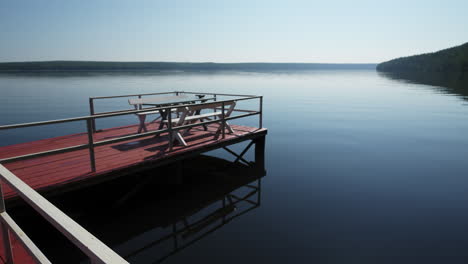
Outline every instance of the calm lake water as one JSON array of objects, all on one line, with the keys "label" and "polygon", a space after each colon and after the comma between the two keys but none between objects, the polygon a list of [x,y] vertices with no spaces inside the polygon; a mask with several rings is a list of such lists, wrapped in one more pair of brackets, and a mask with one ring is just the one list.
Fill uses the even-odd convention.
[{"label": "calm lake water", "polygon": [[[261,205],[236,218],[175,254],[164,259],[164,263],[444,263],[466,263],[468,257],[468,100],[442,87],[407,82],[387,77],[372,70],[329,70],[319,71],[267,73],[242,72],[238,73],[104,74],[17,76],[0,74],[0,125],[88,115],[88,97],[179,90],[264,95],[264,125],[268,130],[265,158],[267,174],[261,180]],[[90,214],[99,210],[69,212],[75,219],[105,241],[112,241],[112,247],[134,263],[154,263],[172,249],[173,241],[152,245],[163,233],[172,231],[171,220],[162,226],[159,220],[167,215],[159,204],[166,202],[179,208],[191,197],[191,184],[197,185],[197,177],[188,176],[194,181],[183,188],[171,191],[155,187],[145,192],[157,197],[152,205],[148,197],[125,204],[135,212],[135,218],[124,212],[111,217],[109,226],[121,227],[103,232],[107,223],[93,224]],[[58,252],[71,252],[69,256],[77,253],[60,240],[59,235],[49,230],[46,224],[37,219],[31,225],[31,217],[39,218],[21,209],[13,216],[53,260],[66,264]],[[0,146],[60,135],[85,131],[83,122],[41,128],[0,131]],[[98,127],[109,127],[136,121],[134,115],[126,118],[99,121]],[[117,100],[96,105],[98,112],[126,106],[126,102]],[[215,151],[209,155],[234,160],[227,152]],[[258,125],[257,118],[250,118],[238,124]],[[78,207],[96,206],[93,202],[85,200]],[[133,231],[131,225],[147,226],[143,231]],[[127,240],[118,239],[120,233],[127,233]],[[56,200],[57,205],[66,211],[60,200]],[[160,193],[168,193],[172,200]],[[244,144],[235,148],[241,151]]]}]

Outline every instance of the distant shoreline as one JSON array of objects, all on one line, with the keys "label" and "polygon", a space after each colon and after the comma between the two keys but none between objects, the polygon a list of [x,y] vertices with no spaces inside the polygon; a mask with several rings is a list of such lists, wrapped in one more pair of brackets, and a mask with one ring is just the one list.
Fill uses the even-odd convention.
[{"label": "distant shoreline", "polygon": [[468,43],[466,43],[461,45],[431,53],[422,54],[399,58],[378,64],[375,70],[382,72],[405,73],[411,72],[416,74],[421,73],[429,74],[440,73],[452,73],[456,72],[461,73],[468,73]]},{"label": "distant shoreline", "polygon": [[77,72],[94,71],[98,72],[103,71],[121,72],[126,71],[165,71],[169,72],[184,71],[259,71],[306,70],[322,70],[345,69],[376,69],[377,64],[364,64],[318,63],[214,63],[208,62],[196,63],[174,62],[115,62],[93,61],[40,61],[38,62],[8,62],[0,63],[0,72],[54,72],[75,71]]}]

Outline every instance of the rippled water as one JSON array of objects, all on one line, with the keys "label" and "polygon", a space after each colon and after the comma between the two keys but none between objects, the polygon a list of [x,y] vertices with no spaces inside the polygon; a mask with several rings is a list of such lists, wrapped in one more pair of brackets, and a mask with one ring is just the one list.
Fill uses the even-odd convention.
[{"label": "rippled water", "polygon": [[[269,129],[265,154],[267,174],[261,181],[261,206],[238,217],[166,259],[164,263],[210,262],[217,263],[297,262],[303,263],[464,263],[468,258],[468,106],[463,97],[440,87],[394,80],[370,70],[330,70],[304,72],[250,73],[104,74],[19,76],[0,75],[0,124],[7,124],[88,115],[88,97],[177,90],[264,95],[264,126]],[[123,256],[145,245],[151,245],[138,255],[132,255],[128,260],[140,263],[153,263],[174,245],[152,245],[161,232],[172,230],[169,219],[165,230],[159,223],[145,222],[148,228],[132,233],[130,226],[140,223],[123,213],[112,218],[121,229],[105,232],[84,213],[75,215],[79,222],[95,231],[97,236],[112,241],[108,233],[124,233],[128,223],[127,240],[111,244]],[[23,129],[15,131],[0,131],[0,145],[4,145],[85,130],[84,124],[79,123],[71,125],[59,125],[51,128]],[[154,204],[139,207],[142,200],[137,199],[130,205],[140,219],[158,219],[164,215]],[[57,252],[62,244],[40,241],[46,252]],[[96,106],[102,111],[126,104],[120,100]],[[103,127],[128,122],[130,118],[97,123]],[[220,150],[209,155],[233,160],[228,154]],[[167,201],[180,207],[184,203],[174,203],[168,198],[158,196],[156,204]],[[18,221],[24,225],[31,225],[22,218],[22,212],[17,214]],[[258,119],[250,118],[243,124],[256,125]],[[190,183],[181,197],[190,197]],[[44,240],[43,236],[36,235],[37,240]],[[161,215],[152,218],[156,211]]]}]

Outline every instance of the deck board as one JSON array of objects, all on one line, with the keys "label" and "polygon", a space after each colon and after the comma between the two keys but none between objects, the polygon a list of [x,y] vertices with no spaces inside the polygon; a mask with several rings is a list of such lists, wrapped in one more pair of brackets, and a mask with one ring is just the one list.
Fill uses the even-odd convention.
[{"label": "deck board", "polygon": [[[265,129],[235,125],[231,125],[235,131],[233,135],[226,133],[225,139],[215,139],[214,135],[218,125],[212,124],[208,126],[208,131],[204,131],[202,127],[194,127],[183,137],[189,146],[175,145],[172,151],[168,151],[169,143],[167,133],[163,133],[158,137],[150,136],[97,147],[95,148],[96,166],[96,171],[91,173],[89,155],[90,150],[86,149],[12,162],[3,164],[11,171],[34,189],[42,191],[59,188],[68,184],[88,180],[106,175],[110,173],[134,166],[151,163],[156,163],[161,160],[171,158],[201,149],[208,146],[223,143],[228,143],[233,140],[267,132]],[[7,146],[0,147],[0,159],[78,145],[87,143],[87,133],[78,133],[76,134],[68,135]],[[138,125],[120,127],[105,129],[93,135],[94,142],[135,134],[137,130]],[[3,185],[6,200],[16,197],[16,193],[8,186]],[[149,131],[154,130],[160,125],[157,121],[147,125]]]}]

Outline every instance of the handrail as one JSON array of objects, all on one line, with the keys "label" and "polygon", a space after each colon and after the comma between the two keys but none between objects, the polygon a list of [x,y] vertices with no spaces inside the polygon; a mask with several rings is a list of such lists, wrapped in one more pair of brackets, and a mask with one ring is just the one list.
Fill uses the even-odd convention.
[{"label": "handrail", "polygon": [[[174,93],[175,95],[184,94],[206,95],[210,95],[214,96],[214,100],[216,101],[216,99],[217,95],[224,96],[229,96],[246,97],[251,98],[256,96],[254,95],[248,95],[226,94],[211,93],[199,92],[193,92],[187,91],[189,92],[181,91],[175,91],[171,92],[162,92],[156,93],[134,94],[121,95],[111,96],[107,96],[89,97],[89,107],[90,115],[92,116],[96,114],[95,112],[94,105],[94,100],[103,99],[123,98],[126,97],[133,97],[137,96],[138,98],[142,98],[142,96],[155,95],[159,95],[170,94]],[[96,133],[96,124],[94,118],[92,121],[92,131]],[[108,113],[119,112],[121,111],[114,111],[112,112],[103,112],[100,114],[104,113]]]},{"label": "handrail", "polygon": [[139,96],[158,95],[167,94],[178,93],[193,94],[212,95],[217,94],[215,95],[224,96],[231,96],[250,97],[254,97],[257,95],[244,95],[232,94],[212,93],[201,92],[181,91],[175,91],[171,92],[165,92],[155,93],[135,94],[120,95],[112,96],[103,96],[91,97],[89,98],[94,100],[99,99],[108,99],[117,98],[130,97]]},{"label": "handrail", "polygon": [[[62,123],[70,122],[81,121],[89,119],[94,119],[111,117],[124,115],[135,114],[145,112],[152,110],[165,110],[169,109],[190,106],[193,104],[181,104],[183,105],[172,106],[156,107],[152,107],[146,108],[142,110],[132,110],[124,111],[116,113],[104,114],[99,114],[86,116],[54,120],[44,121],[25,123],[5,125],[0,125],[0,130],[35,126]],[[256,96],[256,97],[225,100],[216,101],[217,103],[248,100],[259,98],[262,96]],[[201,106],[204,105],[212,104],[212,102],[205,102],[207,103],[202,103],[196,104]]]},{"label": "handrail", "polygon": [[87,149],[89,146],[88,144],[80,144],[82,145],[77,145],[63,148],[55,149],[47,151],[32,153],[8,158],[0,159],[0,163],[10,162],[27,159],[31,158],[35,158],[43,156],[62,153],[74,151],[83,149]]},{"label": "handrail", "polygon": [[115,98],[130,97],[139,96],[154,95],[169,94],[176,93],[174,92],[163,92],[159,93],[155,93],[137,94],[122,95],[112,96],[106,96],[90,97],[92,99],[106,99]]},{"label": "handrail", "polygon": [[[171,126],[170,128],[165,129],[128,136],[121,137],[97,142],[90,142],[90,144],[85,144],[73,146],[57,149],[41,152],[34,153],[18,156],[1,159],[0,160],[1,163],[10,162],[49,155],[79,150],[96,146],[106,145],[123,141],[145,137],[162,133],[169,132],[174,130]],[[198,123],[185,125],[176,127],[177,130],[203,125],[206,125],[214,123],[217,123],[221,120],[212,120]],[[221,121],[226,120],[230,120],[255,115],[261,115],[261,112],[255,111],[249,111],[248,114],[244,114],[235,116],[227,117],[222,118]],[[95,170],[94,157],[91,157],[92,169]],[[89,141],[92,141],[92,137],[88,137]],[[94,156],[92,152],[90,152],[90,156]],[[91,135],[90,131],[87,135]]]},{"label": "handrail", "polygon": [[192,94],[209,95],[227,96],[231,96],[246,97],[253,98],[258,96],[254,95],[245,95],[231,94],[215,93],[198,92],[189,92],[183,91],[178,93]]},{"label": "handrail", "polygon": [[[158,134],[168,132],[170,141],[169,143],[170,147],[169,150],[172,150],[172,131],[204,125],[221,122],[223,128],[226,126],[225,122],[229,120],[255,115],[259,115],[259,128],[262,127],[263,96],[256,96],[216,101],[216,94],[213,94],[216,104],[220,104],[222,110],[226,104],[246,100],[259,99],[259,111],[251,110],[242,110],[238,111],[248,113],[229,117],[224,116],[224,111],[222,111],[221,119],[189,124],[180,126],[173,127],[170,121],[168,128],[129,136],[124,136],[102,141],[94,142],[93,133],[95,129],[94,119],[141,113],[149,111],[164,110],[193,106],[193,103],[186,102],[203,101],[196,106],[212,105],[214,102],[207,102],[207,98],[196,99],[182,102],[183,104],[174,106],[154,107],[149,107],[145,109],[122,111],[107,113],[95,114],[88,116],[54,120],[17,124],[13,124],[0,126],[0,130],[19,128],[53,124],[80,121],[86,121],[88,139],[88,143],[57,149],[17,156],[0,159],[0,163],[10,162],[43,156],[79,150],[89,148],[89,153],[91,169],[94,173],[96,169],[94,150],[95,147],[119,142]],[[225,132],[222,128],[222,138],[225,139]],[[95,110],[92,106],[91,113]],[[175,92],[177,94],[186,92]],[[168,94],[166,93],[157,93],[160,94]]]},{"label": "handrail", "polygon": [[[174,130],[180,130],[202,125],[207,125],[220,122],[220,120],[210,120],[212,121],[207,121],[190,124],[179,126],[173,128],[169,128],[147,132],[142,133],[133,135],[126,136],[94,142],[91,144],[95,147],[104,145],[111,144],[134,139],[146,137],[167,132]],[[4,163],[33,158],[54,154],[74,151],[89,148],[90,144],[82,144],[63,148],[40,152],[0,159],[0,163]],[[246,114],[237,115],[223,118],[227,121],[260,114],[260,112],[256,111],[254,112],[250,112]]]},{"label": "handrail", "polygon": [[[83,252],[90,258],[92,263],[115,263],[128,264],[128,262],[76,222],[51,203],[2,165],[0,165],[0,179],[11,187],[34,209],[63,234]],[[3,201],[3,193],[0,199]],[[8,241],[3,242],[8,243]]]}]

